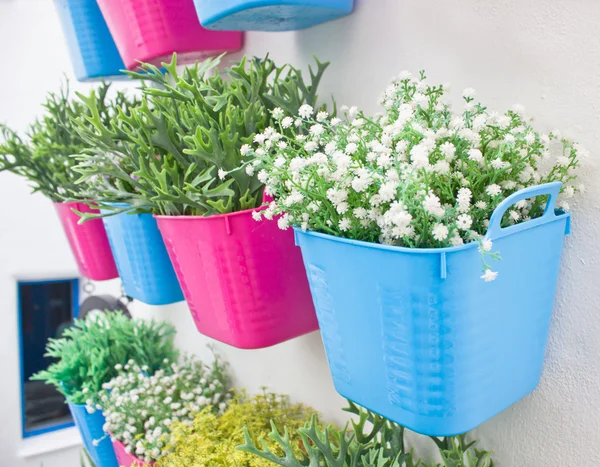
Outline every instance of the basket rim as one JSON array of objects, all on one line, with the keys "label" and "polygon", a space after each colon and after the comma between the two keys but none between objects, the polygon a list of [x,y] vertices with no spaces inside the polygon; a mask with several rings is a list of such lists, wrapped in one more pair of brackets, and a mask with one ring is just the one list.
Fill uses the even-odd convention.
[{"label": "basket rim", "polygon": [[[474,241],[461,245],[457,246],[438,248],[414,248],[390,245],[346,238],[309,230],[302,230],[300,227],[294,226],[294,234],[297,238],[300,235],[321,238],[330,241],[352,245],[364,248],[369,248],[401,253],[418,254],[440,254],[457,252],[472,249],[478,247],[478,242]],[[570,217],[570,212],[564,212],[556,214],[554,219],[547,221],[550,223],[560,221],[567,221]],[[535,224],[524,230],[529,230],[547,224]],[[506,236],[508,236],[522,232],[523,231],[510,233]],[[297,240],[296,245],[300,246]],[[491,241],[496,241],[492,237]]]},{"label": "basket rim", "polygon": [[175,220],[193,220],[197,219],[206,221],[216,219],[220,219],[239,216],[246,215],[244,216],[250,215],[251,216],[254,211],[259,211],[267,209],[267,206],[261,206],[244,210],[232,212],[232,213],[209,215],[211,216],[191,215],[163,215],[153,214],[154,219]]}]

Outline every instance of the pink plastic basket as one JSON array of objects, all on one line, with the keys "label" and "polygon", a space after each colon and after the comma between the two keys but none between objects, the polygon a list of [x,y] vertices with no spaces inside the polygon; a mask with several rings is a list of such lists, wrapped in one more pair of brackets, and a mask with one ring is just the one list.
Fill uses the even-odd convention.
[{"label": "pink plastic basket", "polygon": [[273,345],[316,330],[318,326],[300,251],[294,244],[293,231],[281,231],[275,222],[257,222],[252,217],[252,209],[230,214],[207,217],[193,216],[156,216],[160,230],[197,327],[202,334],[239,348],[261,348]]},{"label": "pink plastic basket", "polygon": [[208,56],[241,49],[243,42],[243,33],[228,31],[209,31],[200,26],[193,0],[97,0],[99,5],[125,64],[128,69],[134,69],[139,65],[139,61],[151,63],[158,66],[163,62],[169,61],[173,52],[178,52],[178,64],[190,63]]},{"label": "pink plastic basket", "polygon": [[84,203],[71,202],[69,203],[54,203],[57,212],[76,260],[81,274],[85,277],[96,281],[112,279],[118,277],[118,273],[103,223],[101,219],[90,220],[81,225],[78,224],[80,217],[72,211],[74,209],[81,212],[98,212]]},{"label": "pink plastic basket", "polygon": [[112,442],[117,459],[120,467],[147,467],[155,465],[154,463],[148,463],[140,460],[133,455],[127,452],[125,446],[120,441],[114,440]]}]

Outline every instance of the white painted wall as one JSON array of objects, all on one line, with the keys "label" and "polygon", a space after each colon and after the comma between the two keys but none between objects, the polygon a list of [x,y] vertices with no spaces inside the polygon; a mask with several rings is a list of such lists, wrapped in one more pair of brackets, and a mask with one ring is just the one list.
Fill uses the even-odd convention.
[{"label": "white painted wall", "polygon": [[[273,34],[252,33],[247,36],[246,53],[260,55],[270,52],[273,58],[304,67],[314,54],[333,62],[320,94],[334,93],[339,103],[355,104],[374,112],[377,98],[389,78],[403,69],[426,69],[432,81],[451,82],[458,97],[462,88],[474,87],[484,102],[501,110],[520,102],[535,116],[541,131],[557,127],[568,131],[590,149],[593,155],[582,177],[589,191],[574,212],[573,231],[567,243],[544,377],[538,391],[478,429],[476,433],[486,447],[495,449],[499,467],[600,466],[600,338],[600,318],[598,314],[600,263],[596,234],[600,195],[598,162],[600,98],[600,35],[596,24],[600,15],[600,3],[589,0],[361,0],[353,17],[297,33]],[[59,225],[46,199],[30,195],[24,182],[4,173],[0,178],[0,305],[3,317],[0,338],[2,356],[0,388],[0,466],[15,466],[76,467],[77,449],[65,450],[26,460],[18,458],[19,436],[15,294],[12,276],[23,272],[52,273],[75,267]],[[46,91],[56,89],[64,72],[71,74],[67,53],[51,2],[44,0],[0,0],[0,55],[3,67],[0,76],[0,119],[21,130],[35,115]],[[218,346],[231,363],[237,384],[255,390],[264,385],[286,393],[321,410],[329,418],[339,420],[343,401],[334,393],[318,332],[263,351],[244,351]],[[184,305],[155,308],[136,306],[137,314],[166,317],[179,325],[179,343],[186,349],[204,354],[206,339],[197,334]]]}]

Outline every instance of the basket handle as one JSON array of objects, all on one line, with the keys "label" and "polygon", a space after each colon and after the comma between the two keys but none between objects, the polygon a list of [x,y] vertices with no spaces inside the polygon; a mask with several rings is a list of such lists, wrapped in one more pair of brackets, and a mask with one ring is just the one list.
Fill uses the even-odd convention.
[{"label": "basket handle", "polygon": [[[501,202],[492,213],[485,238],[493,240],[539,225],[547,223],[556,217],[555,211],[557,198],[563,182],[552,182],[544,184],[525,188],[514,193]],[[534,219],[504,228],[501,227],[501,222],[504,215],[508,209],[516,203],[522,200],[541,195],[550,195],[543,215]]]}]

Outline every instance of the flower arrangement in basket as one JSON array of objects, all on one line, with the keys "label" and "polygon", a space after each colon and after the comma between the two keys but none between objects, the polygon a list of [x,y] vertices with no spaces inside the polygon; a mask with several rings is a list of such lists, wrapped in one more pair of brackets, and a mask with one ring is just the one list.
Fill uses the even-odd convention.
[{"label": "flower arrangement in basket", "polygon": [[261,223],[274,219],[282,230],[294,226],[296,241],[301,249],[334,382],[340,394],[417,432],[439,436],[456,435],[470,430],[531,392],[539,383],[560,266],[564,235],[569,232],[569,198],[585,189],[576,183],[576,169],[587,153],[583,146],[561,137],[557,130],[545,135],[535,131],[520,105],[501,115],[475,101],[473,89],[464,90],[464,109],[456,114],[445,100],[446,87],[428,83],[423,72],[417,78],[404,71],[386,90],[381,101],[385,112],[372,117],[354,108],[344,109],[344,118],[333,117],[306,104],[296,115],[273,109],[277,123],[254,137],[254,147],[246,146],[244,169],[256,174],[274,200],[253,215]]},{"label": "flower arrangement in basket", "polygon": [[350,428],[337,429],[332,426],[322,428],[314,416],[295,432],[287,427],[283,431],[274,424],[268,436],[270,444],[264,444],[259,448],[246,427],[245,432],[245,444],[237,448],[242,451],[253,454],[273,464],[288,467],[299,467],[309,465],[334,465],[343,467],[494,467],[492,452],[475,448],[477,441],[467,441],[465,435],[444,438],[430,437],[438,449],[443,465],[433,461],[429,463],[417,457],[414,447],[409,446],[405,428],[349,401],[349,407],[343,410],[356,416],[357,420],[353,421]]},{"label": "flower arrangement in basket", "polygon": [[[245,426],[251,433],[255,442],[261,440],[267,443],[272,449],[276,449],[276,443],[267,438],[273,423],[280,431],[287,427],[293,434],[304,425],[305,421],[315,414],[315,410],[300,404],[294,403],[286,396],[264,391],[258,394],[250,396],[243,392],[237,394],[224,412],[220,416],[208,408],[197,414],[192,424],[178,422],[173,424],[172,439],[166,449],[170,452],[156,462],[158,467],[186,467],[194,465],[205,465],[213,467],[267,467],[273,465],[272,461],[261,459],[250,453],[240,451],[235,448],[244,443],[244,432]],[[300,457],[300,443],[290,448]]]},{"label": "flower arrangement in basket", "polygon": [[[89,147],[78,134],[74,120],[87,114],[86,108],[79,100],[72,98],[68,85],[64,85],[59,93],[49,93],[44,104],[45,114],[28,128],[26,139],[21,138],[17,133],[6,126],[0,126],[2,137],[0,141],[0,172],[8,171],[27,179],[33,187],[33,191],[41,193],[53,202],[65,231],[81,273],[86,277],[96,280],[114,279],[118,274],[110,249],[105,230],[101,221],[92,222],[85,226],[76,226],[79,218],[73,211],[98,213],[97,209],[85,203],[94,200],[94,192],[88,184],[76,183],[80,175],[72,170],[77,161],[70,155],[82,153]],[[103,121],[108,122],[121,110],[136,102],[120,92],[109,97],[110,84],[102,84],[90,96],[94,101],[100,117]]]},{"label": "flower arrangement in basket", "polygon": [[[264,186],[253,173],[240,171],[224,180],[225,174],[239,166],[244,156],[243,147],[251,142],[253,135],[273,125],[272,110],[279,106],[295,113],[303,104],[316,105],[318,85],[328,65],[317,61],[317,70],[310,69],[310,82],[306,82],[301,71],[288,65],[279,67],[270,59],[243,59],[219,72],[220,58],[211,58],[178,72],[175,54],[164,75],[153,65],[145,64],[141,67],[145,74],[129,73],[133,77],[157,86],[142,85],[143,101],[128,114],[122,113],[106,125],[92,102],[86,102],[91,116],[84,121],[80,132],[90,145],[98,149],[96,154],[81,156],[77,169],[82,175],[82,182],[93,180],[102,185],[104,176],[119,180],[122,188],[96,188],[106,214],[149,212],[154,214],[187,301],[199,330],[213,338],[243,348],[265,347],[314,330],[317,326],[299,253],[294,250],[292,236],[278,231],[276,227],[256,229],[251,212],[262,204]],[[220,263],[227,267],[212,267]],[[126,205],[114,206],[115,201]]]},{"label": "flower arrangement in basket", "polygon": [[[155,462],[167,453],[166,448],[172,441],[171,426],[175,423],[191,425],[196,415],[206,407],[211,413],[220,414],[224,412],[231,397],[225,365],[216,355],[215,360],[209,365],[197,360],[187,357],[151,374],[147,365],[138,365],[133,360],[124,365],[117,365],[120,374],[104,385],[101,401],[106,419],[105,431],[110,434],[113,442],[122,443],[124,452],[146,463]],[[117,449],[117,456],[121,464],[125,464]]]},{"label": "flower arrangement in basket", "polygon": [[[79,135],[75,121],[89,113],[86,106],[78,99],[73,97],[66,82],[58,93],[49,93],[43,105],[45,114],[30,125],[25,138],[21,138],[17,133],[5,125],[0,126],[3,139],[0,143],[0,171],[9,171],[25,178],[31,183],[34,192],[39,192],[54,202],[61,202],[68,199],[86,201],[93,197],[87,184],[77,183],[80,175],[71,169],[79,162],[71,156],[85,151],[89,146]],[[93,100],[100,119],[106,123],[110,122],[121,109],[125,109],[136,102],[121,92],[110,94],[110,84],[102,83],[90,95],[88,99]]]},{"label": "flower arrangement in basket", "polygon": [[103,385],[118,375],[118,368],[130,360],[138,361],[147,368],[149,372],[155,372],[177,359],[178,354],[173,345],[175,330],[171,325],[143,320],[132,320],[120,312],[98,312],[84,320],[76,320],[74,326],[67,329],[59,339],[52,339],[48,342],[46,356],[57,360],[46,369],[34,375],[31,379],[44,381],[55,386],[66,398],[70,410],[81,435],[85,448],[95,465],[107,467],[115,467],[119,466],[111,441],[105,437],[103,427],[105,420],[102,410],[102,397]]},{"label": "flower arrangement in basket", "polygon": [[[546,135],[535,131],[520,105],[502,115],[488,110],[474,99],[474,89],[466,89],[463,93],[465,104],[462,115],[455,115],[444,99],[446,92],[445,86],[428,84],[424,72],[416,79],[404,71],[386,90],[382,99],[385,113],[372,119],[355,108],[347,109],[344,120],[304,105],[296,116],[287,114],[280,108],[273,111],[279,123],[254,137],[255,148],[246,147],[246,170],[256,171],[260,181],[267,185],[267,192],[276,197],[267,210],[255,214],[258,219],[282,215],[277,222],[282,229],[296,224],[303,229],[359,240],[413,248],[444,248],[481,240],[485,235],[494,209],[508,196],[527,187],[558,181],[562,182],[563,199],[557,206],[565,211],[569,209],[568,199],[584,187],[574,183],[574,173],[586,151],[579,145],[561,137],[558,129]],[[503,227],[542,216],[547,198],[538,197],[518,202],[502,220]],[[560,156],[551,161],[551,145],[556,142],[561,147]],[[497,276],[485,262],[484,280],[491,281]],[[488,239],[480,246],[486,255],[492,250],[492,242]]]}]

